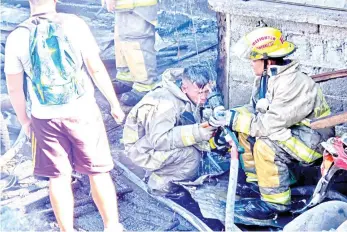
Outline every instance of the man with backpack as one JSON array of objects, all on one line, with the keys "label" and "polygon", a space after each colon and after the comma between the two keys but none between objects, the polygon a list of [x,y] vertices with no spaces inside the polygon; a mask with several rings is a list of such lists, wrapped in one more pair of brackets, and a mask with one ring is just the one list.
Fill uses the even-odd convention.
[{"label": "man with backpack", "polygon": [[105,4],[109,12],[115,11],[115,25],[114,29],[115,53],[117,72],[116,78],[117,80],[114,84],[117,92],[122,94],[120,99],[123,104],[130,106],[134,106],[148,92],[153,89],[157,81],[156,58],[156,52],[154,48],[155,40],[155,27],[157,24],[157,0],[101,0],[102,4]]},{"label": "man with backpack", "polygon": [[[75,15],[56,13],[56,0],[29,0],[31,12],[31,17],[16,28],[9,36],[6,43],[5,58],[5,70],[8,89],[11,101],[18,118],[27,136],[31,137],[35,175],[50,177],[49,192],[51,203],[61,231],[73,231],[73,212],[74,202],[71,184],[71,174],[72,170],[89,175],[92,195],[102,217],[105,230],[114,231],[123,231],[118,219],[117,198],[115,188],[109,172],[114,167],[104,126],[102,117],[94,96],[94,87],[88,73],[111,105],[111,113],[116,121],[121,122],[124,116],[114,91],[108,74],[99,56],[99,49],[86,23]],[[27,76],[28,95],[31,101],[31,118],[26,114],[26,101],[23,89],[24,72]]]}]

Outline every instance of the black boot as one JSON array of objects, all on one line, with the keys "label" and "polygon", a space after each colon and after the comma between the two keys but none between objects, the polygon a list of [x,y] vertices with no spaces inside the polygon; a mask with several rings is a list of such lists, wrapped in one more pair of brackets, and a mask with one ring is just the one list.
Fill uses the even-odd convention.
[{"label": "black boot", "polygon": [[235,217],[238,217],[243,220],[250,219],[267,220],[271,220],[276,218],[279,213],[281,213],[286,212],[290,210],[290,206],[285,205],[275,204],[263,201],[259,199],[249,198],[245,198],[235,202]]},{"label": "black boot", "polygon": [[147,92],[139,92],[136,90],[132,89],[131,91],[123,94],[122,95],[120,99],[121,102],[125,105],[130,106],[134,106],[144,97]]},{"label": "black boot", "polygon": [[159,190],[151,189],[149,187],[148,192],[148,193],[155,196],[159,196],[167,198],[174,200],[178,200],[188,196],[189,194],[186,189],[180,188],[173,188],[175,189],[168,192],[164,192]]},{"label": "black boot", "polygon": [[112,82],[114,89],[116,93],[117,94],[121,94],[131,91],[133,82],[128,82],[117,80],[112,80]]},{"label": "black boot", "polygon": [[259,187],[256,182],[245,182],[243,183],[237,183],[236,194],[242,198],[260,198],[261,194],[260,195]]}]

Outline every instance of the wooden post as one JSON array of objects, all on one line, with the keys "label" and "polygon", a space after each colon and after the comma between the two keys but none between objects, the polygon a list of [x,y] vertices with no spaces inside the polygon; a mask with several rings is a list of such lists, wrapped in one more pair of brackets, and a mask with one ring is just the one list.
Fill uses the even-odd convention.
[{"label": "wooden post", "polygon": [[311,121],[310,126],[313,129],[321,129],[330,127],[335,126],[342,123],[347,123],[347,112],[339,112],[341,113],[334,114],[321,118]]}]

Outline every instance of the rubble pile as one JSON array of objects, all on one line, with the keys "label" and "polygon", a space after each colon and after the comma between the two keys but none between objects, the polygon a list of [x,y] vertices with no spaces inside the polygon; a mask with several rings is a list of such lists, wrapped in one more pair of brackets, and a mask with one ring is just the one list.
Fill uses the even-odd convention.
[{"label": "rubble pile", "polygon": [[[20,125],[17,120],[9,100],[3,69],[4,63],[5,44],[8,36],[19,24],[30,16],[28,1],[17,0],[13,1],[5,0],[1,4],[1,20],[0,24],[1,36],[1,84],[1,150],[0,165],[1,169],[0,182],[0,222],[4,231],[29,230],[58,231],[52,208],[49,202],[48,191],[48,183],[46,179],[32,176],[32,162],[30,142],[26,138],[24,134],[20,135]],[[216,22],[210,19],[193,18],[184,14],[161,11],[159,15],[159,23],[158,32],[162,37],[161,44],[157,45],[162,49],[158,53],[159,72],[169,67],[183,67],[192,63],[207,62],[214,71],[214,64],[217,54]],[[116,168],[110,172],[116,184],[119,202],[120,219],[126,230],[137,231],[185,231],[196,230],[193,226],[183,218],[152,198],[123,175],[121,169]],[[59,1],[57,8],[59,12],[74,13],[84,19],[90,27],[101,50],[101,56],[111,76],[115,75],[115,67],[113,34],[114,16],[101,7],[99,2],[88,0],[80,0],[76,1]],[[101,218],[91,198],[88,177],[75,174],[72,182],[75,195],[75,228],[79,231],[99,231],[103,229]],[[101,109],[106,128],[108,133],[113,157],[117,163],[123,147],[120,142],[122,131],[122,126],[117,125],[110,114],[110,110],[107,102],[99,91],[96,91],[96,98]],[[129,112],[130,108],[123,107],[125,112]],[[204,41],[197,45],[195,41]]]},{"label": "rubble pile", "polygon": [[[11,165],[13,168],[11,172],[2,174],[0,183],[1,189],[1,195],[0,212],[1,210],[0,222],[4,231],[32,230],[37,231],[58,231],[52,208],[49,202],[48,189],[48,181],[44,179],[39,180],[32,176],[32,161],[27,157],[17,157]],[[139,189],[133,189],[119,170],[114,169],[111,173],[112,178],[116,184],[120,213],[120,219],[126,229],[133,231],[165,231],[173,229],[178,230],[194,230],[192,226],[170,210],[161,206],[147,195],[139,192]],[[79,231],[99,231],[103,230],[101,218],[93,201],[90,192],[89,182],[87,177],[74,174],[72,184],[75,197],[75,209],[74,213],[75,221],[75,228]]]},{"label": "rubble pile", "polygon": [[[32,175],[33,169],[30,143],[22,131],[12,108],[7,92],[3,69],[4,65],[5,44],[8,36],[19,24],[29,17],[29,5],[27,0],[3,0],[1,6],[1,19],[0,23],[1,37],[0,45],[1,69],[0,85],[1,89],[1,107],[0,122],[1,142],[0,171],[0,218],[1,230],[8,231],[28,230],[41,231],[59,231],[49,200],[47,178],[39,178]],[[185,219],[166,206],[150,196],[141,188],[129,180],[121,167],[125,161],[124,148],[121,142],[123,127],[115,123],[114,118],[110,114],[110,107],[100,91],[96,90],[95,96],[100,107],[108,135],[112,155],[117,166],[111,171],[111,175],[116,185],[119,202],[120,221],[127,231],[196,231],[195,227]],[[176,11],[186,3],[182,2],[176,4],[174,0],[172,10],[168,11],[161,7],[158,16],[159,25],[157,31],[160,37],[156,42],[158,71],[160,75],[165,69],[172,67],[184,67],[198,63],[202,64],[209,68],[213,77],[217,80],[217,75],[214,71],[218,44],[216,19],[209,17],[201,17],[187,13]],[[108,70],[111,77],[115,76],[114,41],[114,15],[102,8],[99,1],[83,0],[70,1],[66,0],[60,0],[57,6],[58,12],[73,13],[83,18],[90,27],[100,49],[100,54]],[[102,220],[92,199],[88,177],[74,173],[72,180],[72,185],[75,196],[75,227],[77,231],[99,231],[103,229]],[[226,191],[228,183],[221,178],[218,187],[214,182],[199,189],[195,187],[189,190],[193,199],[201,204],[195,207],[207,218],[223,219],[225,202],[220,203],[219,199],[213,199],[212,194],[223,195]],[[302,202],[312,195],[320,174],[319,166],[298,169],[293,171],[293,175],[306,178],[298,178],[298,183],[292,191],[293,198],[297,197]],[[341,218],[332,216],[336,221],[344,218],[347,211],[347,205],[341,201],[347,202],[345,183],[346,175],[338,175],[333,183],[334,191],[329,191],[326,198],[340,201],[344,209],[339,211]],[[186,12],[193,12],[190,0],[186,5]],[[308,225],[317,222],[310,219],[308,213],[305,219]],[[287,228],[290,232],[298,223],[293,221]],[[272,225],[271,229],[280,228],[282,219],[278,218],[279,225]],[[210,210],[214,203],[221,212]],[[241,228],[247,230],[260,229],[246,226]],[[123,110],[127,113],[132,108],[123,106]],[[325,221],[331,221],[326,214]],[[302,227],[294,230],[303,230],[307,227]],[[329,212],[323,208],[322,212]],[[288,220],[293,220],[291,215]]]}]

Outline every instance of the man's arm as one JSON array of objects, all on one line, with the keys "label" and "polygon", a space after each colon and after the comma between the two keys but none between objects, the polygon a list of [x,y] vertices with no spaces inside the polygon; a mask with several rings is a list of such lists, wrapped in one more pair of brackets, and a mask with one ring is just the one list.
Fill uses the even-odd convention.
[{"label": "man's arm", "polygon": [[25,73],[21,72],[17,74],[6,74],[6,79],[7,87],[11,103],[14,109],[18,119],[20,123],[24,129],[24,130],[28,137],[30,134],[29,128],[31,121],[26,112],[26,101],[23,88],[23,82],[24,74]]},{"label": "man's arm", "polygon": [[88,70],[88,71],[97,87],[102,93],[108,101],[111,107],[111,113],[112,115],[118,123],[121,123],[124,119],[125,115],[121,108],[113,87],[113,86],[108,73],[98,53],[93,55],[89,55],[86,57],[84,57],[84,61]]},{"label": "man's arm", "polygon": [[98,88],[102,93],[108,101],[111,107],[111,113],[115,120],[119,123],[123,122],[125,115],[121,108],[108,73],[99,55],[99,49],[94,37],[89,28],[87,24],[81,19],[80,20],[79,35],[81,39],[80,44],[81,53],[85,64],[90,75]]},{"label": "man's arm", "polygon": [[[11,103],[14,109],[17,116],[18,120],[22,126],[22,128],[27,136],[30,137],[30,127],[31,121],[30,117],[26,114],[26,101],[23,86],[24,78],[24,71],[22,63],[19,55],[23,48],[23,41],[20,41],[24,35],[20,30],[21,29],[16,29],[9,35],[6,42],[5,53],[5,59],[4,70],[6,75],[6,79],[7,87]],[[29,32],[25,30],[26,33],[30,33]]]},{"label": "man's arm", "polygon": [[165,100],[159,103],[157,107],[153,107],[153,111],[147,114],[152,116],[147,119],[148,125],[146,130],[147,138],[155,150],[160,150],[164,151],[179,148],[191,146],[203,141],[207,141],[211,137],[213,132],[215,128],[210,127],[200,124],[195,124],[179,126],[176,126],[176,113],[173,104],[169,101]]}]

